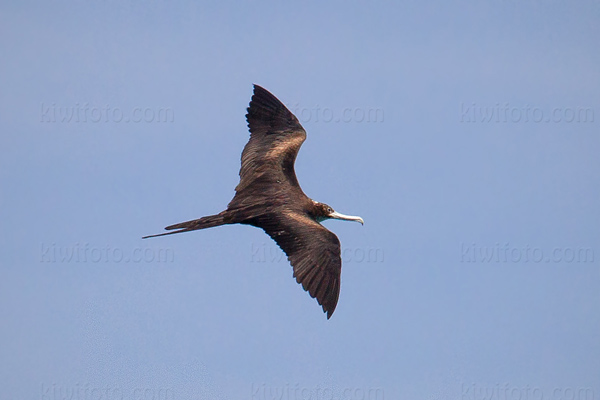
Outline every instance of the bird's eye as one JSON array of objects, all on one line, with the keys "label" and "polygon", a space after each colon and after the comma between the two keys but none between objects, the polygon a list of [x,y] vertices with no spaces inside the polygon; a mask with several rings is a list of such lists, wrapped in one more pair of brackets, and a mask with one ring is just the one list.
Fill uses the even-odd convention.
[{"label": "bird's eye", "polygon": [[333,211],[334,210],[330,207],[328,207],[327,210],[328,213],[332,213]]}]

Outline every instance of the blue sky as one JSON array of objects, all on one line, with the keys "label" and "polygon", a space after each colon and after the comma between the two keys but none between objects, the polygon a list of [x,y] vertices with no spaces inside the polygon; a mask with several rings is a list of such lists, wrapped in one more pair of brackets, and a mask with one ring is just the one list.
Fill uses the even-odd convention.
[{"label": "blue sky", "polygon": [[[0,372],[2,398],[27,399],[436,399],[575,399],[600,397],[600,233],[600,161],[599,2],[527,1],[469,2],[215,2],[22,2],[0,5],[0,183],[1,187]],[[323,223],[340,237],[344,254],[340,301],[331,321],[292,278],[292,269],[274,243],[260,229],[232,226],[142,241],[141,236],[160,232],[166,225],[222,211],[234,194],[242,148],[249,139],[244,115],[255,83],[266,87],[297,113],[309,135],[297,159],[296,171],[305,193],[343,213],[363,216],[366,225],[333,221]]]}]

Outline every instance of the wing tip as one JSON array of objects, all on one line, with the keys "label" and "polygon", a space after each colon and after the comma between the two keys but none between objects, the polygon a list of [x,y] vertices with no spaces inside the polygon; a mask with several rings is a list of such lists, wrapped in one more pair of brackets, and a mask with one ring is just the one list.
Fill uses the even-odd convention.
[{"label": "wing tip", "polygon": [[246,114],[246,120],[251,133],[272,131],[279,133],[286,131],[291,131],[304,130],[296,116],[273,94],[259,85],[254,84],[253,94]]},{"label": "wing tip", "polygon": [[323,309],[323,312],[327,314],[327,320],[329,320],[333,314],[336,308],[337,304],[337,302],[330,307],[329,307],[325,305],[321,305]]},{"label": "wing tip", "polygon": [[[327,319],[329,320],[333,314],[338,304],[340,288],[339,279],[333,278],[333,280],[327,282],[326,287],[323,291],[319,290],[319,284],[322,283],[325,278],[319,271],[314,272],[315,268],[310,271],[303,271],[303,273],[298,275],[294,270],[294,277],[297,283],[301,285],[304,290],[313,298],[317,300],[318,304],[322,307],[323,312],[327,314]],[[318,282],[316,282],[316,289],[312,282],[319,276]]]}]

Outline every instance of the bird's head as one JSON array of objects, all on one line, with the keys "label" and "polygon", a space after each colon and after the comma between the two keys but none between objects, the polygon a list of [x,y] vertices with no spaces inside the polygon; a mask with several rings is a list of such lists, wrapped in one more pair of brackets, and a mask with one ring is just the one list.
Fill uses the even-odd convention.
[{"label": "bird's head", "polygon": [[320,222],[327,219],[338,219],[343,220],[354,221],[359,222],[364,225],[364,221],[361,217],[345,215],[334,211],[332,207],[324,203],[314,202],[314,215],[316,220]]}]

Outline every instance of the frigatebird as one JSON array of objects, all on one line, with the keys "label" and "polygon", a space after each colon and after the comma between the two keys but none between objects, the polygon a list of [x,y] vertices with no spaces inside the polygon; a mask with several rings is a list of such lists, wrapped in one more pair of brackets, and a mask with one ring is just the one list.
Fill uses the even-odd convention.
[{"label": "frigatebird", "polygon": [[148,238],[186,232],[229,224],[245,224],[261,228],[274,240],[285,253],[293,268],[293,275],[302,286],[321,305],[329,320],[335,309],[339,298],[341,274],[341,257],[340,242],[336,235],[321,225],[322,221],[333,218],[364,223],[363,219],[357,216],[348,216],[334,211],[329,205],[314,201],[304,194],[295,175],[294,164],[299,150],[306,137],[306,133],[296,117],[272,93],[256,84],[246,116],[251,137],[243,150],[241,158],[240,181],[235,190],[235,195],[225,210],[217,214],[168,226],[164,229],[176,231],[143,237]]}]

